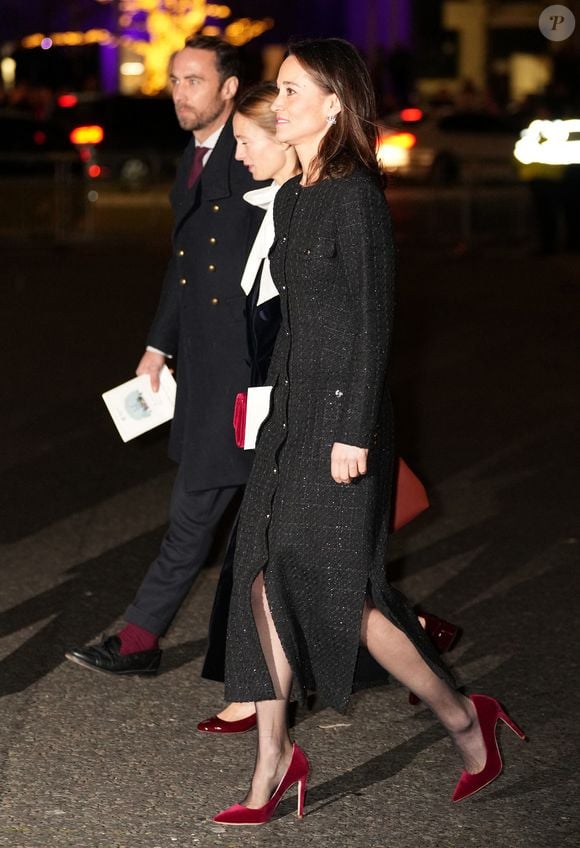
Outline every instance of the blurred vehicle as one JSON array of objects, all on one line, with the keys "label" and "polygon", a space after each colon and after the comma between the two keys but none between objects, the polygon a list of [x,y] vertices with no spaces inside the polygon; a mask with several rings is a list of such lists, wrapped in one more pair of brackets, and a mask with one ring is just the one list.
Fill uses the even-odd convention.
[{"label": "blurred vehicle", "polygon": [[86,198],[82,161],[78,151],[62,128],[50,121],[40,120],[25,112],[15,109],[0,109],[0,177],[2,192],[2,203],[0,207],[0,233],[11,235],[47,235],[59,238],[67,237],[80,227],[84,219]]},{"label": "blurred vehicle", "polygon": [[128,187],[139,188],[162,179],[173,179],[177,162],[192,134],[179,128],[171,98],[115,95],[78,95],[71,93],[62,95],[57,99],[54,120],[69,133],[70,139],[79,151],[90,180],[115,180]]},{"label": "blurred vehicle", "polygon": [[77,175],[81,173],[79,153],[64,130],[50,121],[37,119],[28,113],[15,109],[0,109],[0,173],[6,176],[51,174],[54,170],[56,161],[68,161]]},{"label": "blurred vehicle", "polygon": [[513,150],[518,131],[511,120],[485,112],[467,111],[456,111],[430,116],[415,108],[408,108],[379,122],[380,136],[378,150],[379,161],[384,171],[409,180],[449,186],[458,183],[481,183],[514,182],[517,177],[513,159]]}]

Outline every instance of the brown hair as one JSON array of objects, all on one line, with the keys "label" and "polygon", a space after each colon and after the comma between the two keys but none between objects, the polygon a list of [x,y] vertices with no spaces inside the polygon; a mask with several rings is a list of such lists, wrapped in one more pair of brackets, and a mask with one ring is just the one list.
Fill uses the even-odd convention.
[{"label": "brown hair", "polygon": [[336,124],[331,125],[321,141],[317,154],[310,167],[309,181],[318,182],[324,179],[348,176],[360,165],[370,170],[380,182],[382,178],[376,156],[377,130],[375,122],[376,108],[373,86],[368,69],[355,47],[343,39],[330,38],[305,40],[289,44],[288,55],[293,55],[321,89],[338,97],[342,109],[336,116]]},{"label": "brown hair", "polygon": [[218,37],[199,34],[196,33],[185,40],[184,48],[199,49],[211,51],[215,54],[216,65],[221,85],[230,77],[242,78],[242,64],[239,51],[236,47]]},{"label": "brown hair", "polygon": [[270,107],[278,95],[278,90],[276,85],[271,82],[264,82],[253,86],[245,91],[240,97],[236,104],[235,111],[240,114],[250,119],[267,132],[274,136],[276,131],[276,116]]}]

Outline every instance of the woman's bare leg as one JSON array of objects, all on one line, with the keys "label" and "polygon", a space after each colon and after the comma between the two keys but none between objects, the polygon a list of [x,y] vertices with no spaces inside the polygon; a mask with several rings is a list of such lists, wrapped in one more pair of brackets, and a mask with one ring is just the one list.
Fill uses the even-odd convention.
[{"label": "woman's bare leg", "polygon": [[361,631],[361,640],[376,661],[401,683],[417,695],[433,712],[449,733],[463,759],[466,770],[475,773],[482,770],[486,761],[486,751],[475,709],[471,701],[460,693],[453,689],[434,672],[405,633],[393,624],[377,609],[367,602],[364,607]]},{"label": "woman's bare leg", "polygon": [[292,744],[288,733],[287,710],[293,675],[273,622],[265,591],[263,573],[261,572],[254,582],[252,590],[252,609],[262,649],[274,687],[276,700],[256,702],[258,741],[255,767],[250,790],[243,803],[250,807],[261,807],[268,801],[287,769],[292,755]]}]

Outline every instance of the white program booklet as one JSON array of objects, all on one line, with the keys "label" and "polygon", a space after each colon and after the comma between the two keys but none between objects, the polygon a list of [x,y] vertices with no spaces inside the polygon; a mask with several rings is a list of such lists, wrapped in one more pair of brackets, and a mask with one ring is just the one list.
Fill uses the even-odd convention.
[{"label": "white program booklet", "polygon": [[149,374],[136,377],[102,394],[103,399],[123,441],[126,442],[172,419],[174,413],[176,390],[176,383],[168,367],[164,366],[160,374],[160,387],[158,392],[153,392]]},{"label": "white program booklet", "polygon": [[249,387],[247,394],[247,400],[246,421],[244,443],[244,450],[254,449],[258,432],[261,425],[270,412],[270,398],[272,386],[262,386],[260,387]]}]

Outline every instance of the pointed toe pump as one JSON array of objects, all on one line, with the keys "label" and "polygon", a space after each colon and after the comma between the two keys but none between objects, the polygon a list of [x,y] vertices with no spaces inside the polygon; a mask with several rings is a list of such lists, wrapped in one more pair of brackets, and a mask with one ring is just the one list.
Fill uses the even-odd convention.
[{"label": "pointed toe pump", "polygon": [[[429,613],[419,612],[419,616],[425,621],[425,631],[437,649],[441,654],[445,653],[453,647],[462,634],[461,628],[436,616]],[[411,691],[409,694],[409,703],[415,706],[420,703],[420,699]]]},{"label": "pointed toe pump", "polygon": [[297,814],[299,818],[303,818],[304,812],[304,805],[309,769],[309,763],[307,757],[298,745],[294,743],[292,751],[292,756],[287,770],[268,802],[261,808],[250,808],[240,804],[236,804],[219,813],[213,818],[214,822],[226,825],[260,825],[269,822],[285,793],[294,785],[298,784],[298,795]]},{"label": "pointed toe pump", "polygon": [[486,750],[486,762],[484,767],[480,772],[473,774],[464,770],[455,788],[452,798],[453,802],[458,802],[474,794],[488,785],[500,775],[503,765],[497,739],[497,724],[499,720],[503,721],[520,739],[525,740],[526,736],[518,726],[506,713],[497,700],[485,695],[469,695],[470,699],[475,707],[480,725]]}]

